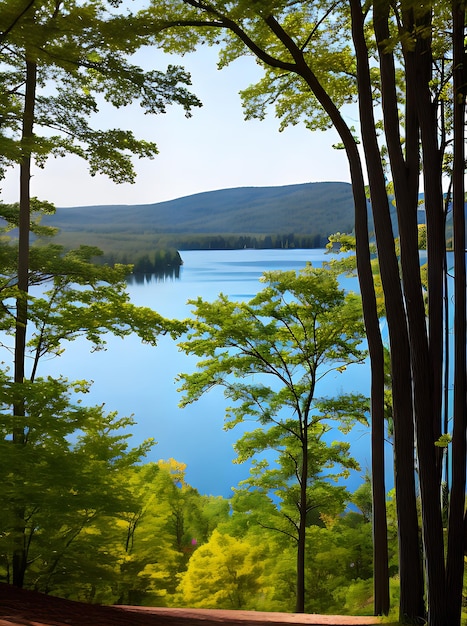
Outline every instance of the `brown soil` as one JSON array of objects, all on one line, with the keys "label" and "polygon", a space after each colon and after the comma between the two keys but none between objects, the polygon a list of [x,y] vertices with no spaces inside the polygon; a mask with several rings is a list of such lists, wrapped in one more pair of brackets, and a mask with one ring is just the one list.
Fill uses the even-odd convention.
[{"label": "brown soil", "polygon": [[90,605],[24,590],[5,584],[0,584],[0,626],[223,626],[258,626],[263,623],[267,626],[297,625],[322,626],[348,626],[371,625],[380,623],[378,618],[368,617],[326,616],[279,613],[270,613],[247,611],[237,611],[202,609],[176,609],[145,607],[125,607]]}]

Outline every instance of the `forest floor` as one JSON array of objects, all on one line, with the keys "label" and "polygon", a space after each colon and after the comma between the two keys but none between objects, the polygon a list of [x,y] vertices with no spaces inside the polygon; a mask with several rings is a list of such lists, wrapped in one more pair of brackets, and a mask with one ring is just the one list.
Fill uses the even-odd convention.
[{"label": "forest floor", "polygon": [[237,611],[202,609],[106,606],[84,604],[17,588],[12,586],[0,583],[0,626],[223,626],[259,626],[263,624],[267,626],[299,625],[314,626],[355,626],[380,624],[380,619],[373,617],[325,616],[305,614],[271,613],[248,611]]}]

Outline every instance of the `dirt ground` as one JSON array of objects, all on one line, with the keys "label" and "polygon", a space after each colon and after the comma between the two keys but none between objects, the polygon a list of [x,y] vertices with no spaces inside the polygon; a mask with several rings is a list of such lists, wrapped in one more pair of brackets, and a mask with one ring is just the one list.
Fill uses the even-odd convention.
[{"label": "dirt ground", "polygon": [[0,626],[219,626],[223,624],[231,626],[258,626],[263,623],[269,626],[291,625],[291,624],[315,626],[353,626],[379,624],[378,618],[368,617],[326,616],[279,613],[268,613],[248,611],[236,611],[201,609],[176,609],[145,607],[125,607],[90,605],[71,601],[30,591],[21,590],[7,584],[0,584]]}]

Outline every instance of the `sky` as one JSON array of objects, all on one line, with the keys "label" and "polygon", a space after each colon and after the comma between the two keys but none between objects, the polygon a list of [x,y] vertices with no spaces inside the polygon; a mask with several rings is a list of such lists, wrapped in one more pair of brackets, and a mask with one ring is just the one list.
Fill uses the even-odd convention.
[{"label": "sky", "polygon": [[[180,58],[152,49],[140,53],[141,64],[147,69],[165,70],[168,63],[182,64],[191,73],[194,92],[203,103],[203,108],[194,110],[192,118],[186,119],[181,107],[170,107],[166,114],[148,116],[137,104],[118,111],[107,105],[95,121],[101,127],[132,129],[137,137],[156,142],[160,153],[153,159],[135,160],[136,183],[117,185],[104,176],[90,177],[84,161],[75,156],[49,160],[44,170],[34,169],[31,184],[32,194],[59,207],[104,204],[150,204],[211,190],[248,186],[274,186],[325,181],[350,181],[345,153],[331,148],[338,139],[334,131],[310,132],[301,124],[278,132],[279,122],[272,111],[265,121],[245,121],[238,92],[260,78],[260,69],[252,58],[242,58],[221,71],[216,68],[217,53],[213,48],[201,47],[196,53]],[[0,184],[3,202],[16,202],[18,198],[19,179],[17,171],[12,170]]]}]

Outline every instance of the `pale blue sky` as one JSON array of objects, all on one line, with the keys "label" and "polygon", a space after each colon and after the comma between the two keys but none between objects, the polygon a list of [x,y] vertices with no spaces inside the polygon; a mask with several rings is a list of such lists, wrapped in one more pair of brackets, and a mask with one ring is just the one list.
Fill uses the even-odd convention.
[{"label": "pale blue sky", "polygon": [[[156,142],[160,153],[154,160],[136,160],[137,175],[136,184],[116,185],[103,176],[90,177],[83,161],[74,157],[49,160],[45,170],[35,169],[32,181],[32,194],[61,206],[153,203],[209,190],[245,186],[272,186],[321,181],[350,181],[345,154],[331,147],[338,140],[334,131],[312,133],[300,125],[278,132],[279,123],[272,112],[265,121],[244,121],[238,92],[260,76],[260,70],[252,58],[245,58],[220,71],[216,67],[216,51],[203,47],[197,53],[180,58],[169,57],[155,50],[146,51],[143,57],[146,68],[165,69],[168,63],[181,63],[192,73],[193,89],[203,103],[203,108],[195,110],[192,118],[186,119],[181,108],[173,107],[164,115],[146,117],[137,105],[118,111],[106,108],[99,118],[99,126],[129,128],[139,137]],[[1,184],[3,202],[13,202],[18,200],[18,174],[12,171]]]}]

